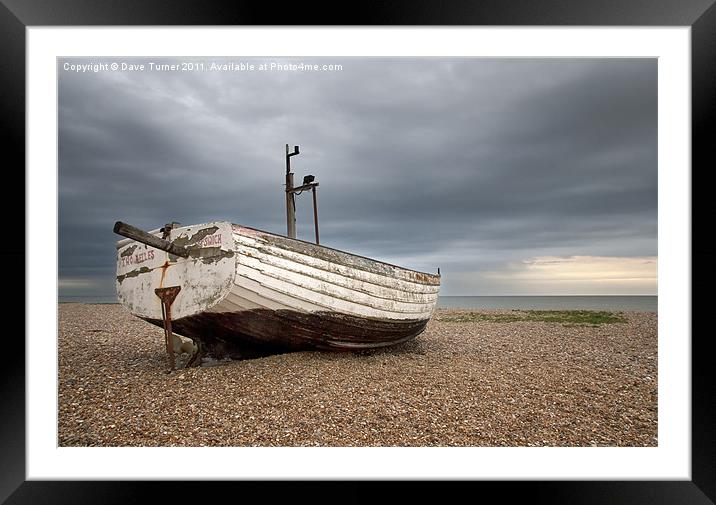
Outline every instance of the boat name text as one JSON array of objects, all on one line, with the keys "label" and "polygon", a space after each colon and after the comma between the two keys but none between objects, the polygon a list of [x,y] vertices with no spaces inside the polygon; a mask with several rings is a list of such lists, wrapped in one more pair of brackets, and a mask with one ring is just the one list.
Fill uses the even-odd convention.
[{"label": "boat name text", "polygon": [[154,259],[154,250],[147,250],[147,251],[139,253],[129,256],[121,257],[121,263],[120,263],[122,267],[135,264],[139,264],[149,260]]},{"label": "boat name text", "polygon": [[203,238],[195,244],[199,247],[205,247],[215,245],[222,245],[221,234],[216,234],[214,235],[210,235]]}]

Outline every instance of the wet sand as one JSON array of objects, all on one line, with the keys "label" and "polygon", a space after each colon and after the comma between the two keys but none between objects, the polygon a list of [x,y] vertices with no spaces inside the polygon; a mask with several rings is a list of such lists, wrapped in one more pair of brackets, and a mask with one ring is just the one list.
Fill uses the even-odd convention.
[{"label": "wet sand", "polygon": [[[530,321],[504,322],[456,322],[445,320],[468,311],[438,309],[424,332],[411,342],[380,350],[340,353],[312,352],[291,353],[244,361],[222,362],[167,374],[163,330],[134,317],[119,305],[59,304],[59,446],[657,446],[657,314],[644,312],[624,312],[627,322],[589,327]],[[508,312],[480,310],[483,315]]]}]

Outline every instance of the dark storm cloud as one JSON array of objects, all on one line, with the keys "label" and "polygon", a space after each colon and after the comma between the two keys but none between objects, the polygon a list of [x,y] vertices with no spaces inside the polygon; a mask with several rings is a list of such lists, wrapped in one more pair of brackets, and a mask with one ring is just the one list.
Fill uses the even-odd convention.
[{"label": "dark storm cloud", "polygon": [[[59,61],[59,245],[60,277],[69,290],[113,293],[114,261],[113,221],[120,219],[149,230],[174,220],[187,224],[223,219],[285,234],[283,183],[285,143],[301,145],[301,155],[292,159],[297,180],[312,172],[320,183],[318,198],[322,244],[428,271],[443,269],[443,294],[490,294],[480,285],[466,286],[449,277],[451,271],[465,279],[488,270],[499,270],[512,262],[540,256],[656,256],[657,220],[657,60],[330,59],[292,60],[343,64],[342,72],[118,72],[78,73],[63,70],[64,61]],[[299,238],[313,239],[310,196],[298,197]],[[248,60],[206,59],[219,62]]]}]

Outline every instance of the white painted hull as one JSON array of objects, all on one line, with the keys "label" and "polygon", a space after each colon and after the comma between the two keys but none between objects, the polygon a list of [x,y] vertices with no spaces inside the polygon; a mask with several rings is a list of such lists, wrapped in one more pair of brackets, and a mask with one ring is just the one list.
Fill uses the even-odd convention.
[{"label": "white painted hull", "polygon": [[[225,222],[217,222],[173,229],[169,240],[194,250],[191,257],[184,259],[131,240],[118,241],[118,299],[134,314],[157,324],[162,318],[160,300],[153,291],[157,288],[176,286],[182,287],[172,307],[175,331],[197,339],[202,332],[220,334],[222,341],[230,339],[232,324],[239,336],[258,345],[263,341],[278,343],[282,339],[290,345],[309,342],[314,347],[357,347],[373,347],[402,341],[420,332],[431,316],[437,302],[440,280],[439,276],[418,272],[324,247]],[[384,335],[376,340],[367,334],[362,337],[357,329],[342,331],[341,320],[348,326],[371,328]],[[130,248],[132,253],[139,261],[127,261]]]}]

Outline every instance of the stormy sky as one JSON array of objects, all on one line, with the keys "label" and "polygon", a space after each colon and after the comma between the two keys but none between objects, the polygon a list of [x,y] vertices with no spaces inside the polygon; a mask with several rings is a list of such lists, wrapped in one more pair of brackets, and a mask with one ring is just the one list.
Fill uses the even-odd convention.
[{"label": "stormy sky", "polygon": [[[291,160],[297,183],[307,174],[316,175],[321,244],[419,270],[442,273],[441,295],[657,294],[657,61],[653,59],[567,59],[303,58],[58,59],[59,153],[59,296],[114,296],[116,219],[150,231],[172,220],[188,225],[222,219],[285,235],[284,162],[285,144],[300,145],[301,154]],[[298,239],[314,240],[310,193],[297,197]],[[270,68],[270,63],[318,64],[319,70]],[[210,64],[252,63],[255,70],[211,69]],[[121,70],[121,63],[144,64],[145,70]],[[181,62],[203,63],[203,69],[182,70]],[[156,70],[156,64],[179,64],[179,70]],[[326,64],[342,65],[340,69],[322,70]]]}]

